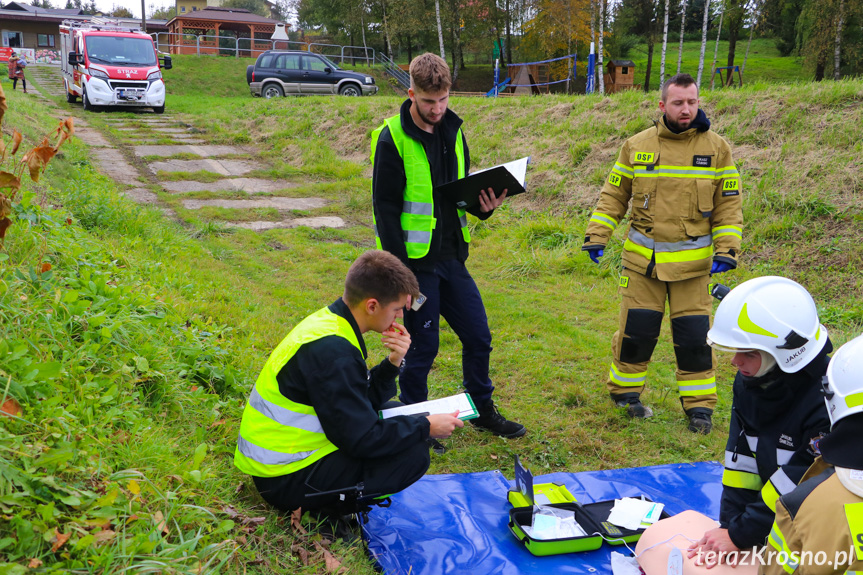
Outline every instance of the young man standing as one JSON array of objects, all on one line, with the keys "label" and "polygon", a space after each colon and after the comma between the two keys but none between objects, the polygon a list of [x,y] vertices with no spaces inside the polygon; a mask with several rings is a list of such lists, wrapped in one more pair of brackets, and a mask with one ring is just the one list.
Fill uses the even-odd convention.
[{"label": "young man standing", "polygon": [[[433,54],[427,53],[415,58],[410,65],[411,87],[399,115],[389,118],[373,133],[371,147],[373,168],[372,193],[377,246],[394,254],[414,272],[421,292],[427,299],[421,309],[405,312],[405,325],[412,335],[412,342],[400,380],[401,400],[408,404],[426,401],[428,394],[427,378],[439,348],[439,322],[442,315],[462,342],[463,383],[477,406],[480,416],[471,423],[496,435],[509,438],[522,436],[526,431],[523,425],[508,420],[499,413],[492,398],[494,387],[489,377],[491,337],[484,305],[476,285],[465,266],[470,238],[466,212],[434,191],[436,187],[465,176],[470,168],[469,150],[461,128],[462,120],[448,108],[450,73],[446,61]],[[505,191],[498,197],[490,189],[480,191],[479,206],[467,211],[481,219],[487,219],[505,198]]]},{"label": "young man standing", "polygon": [[[266,502],[286,512],[300,507],[336,518],[364,509],[363,503],[339,498],[361,484],[366,498],[400,492],[423,476],[430,464],[427,438],[445,438],[464,424],[453,414],[430,415],[426,417],[399,416],[381,420],[377,413],[396,393],[395,379],[411,341],[409,333],[395,321],[419,291],[414,275],[395,257],[383,251],[368,251],[358,258],[348,272],[343,296],[330,305],[314,313],[297,325],[271,354],[255,384],[244,411],[234,461],[238,469],[252,476],[256,487]],[[377,366],[368,371],[366,364],[367,353],[362,334],[368,331],[378,332],[390,354]]]},{"label": "young man standing", "polygon": [[704,339],[709,328],[712,303],[708,290],[709,276],[736,268],[742,235],[742,209],[740,180],[728,142],[710,130],[710,121],[699,107],[698,88],[690,74],[678,74],[664,83],[658,108],[665,114],[656,125],[626,140],[588,224],[583,248],[597,264],[612,233],[631,206],[631,222],[623,250],[619,292],[622,297],[618,329],[612,340],[612,361],[606,385],[613,401],[631,417],[647,418],[653,413],[639,400],[647,379],[647,367],[657,342],[667,299],[670,310],[671,328],[677,364],[676,378],[680,399],[692,432],[708,434],[712,428],[711,418],[717,398],[712,354]]}]

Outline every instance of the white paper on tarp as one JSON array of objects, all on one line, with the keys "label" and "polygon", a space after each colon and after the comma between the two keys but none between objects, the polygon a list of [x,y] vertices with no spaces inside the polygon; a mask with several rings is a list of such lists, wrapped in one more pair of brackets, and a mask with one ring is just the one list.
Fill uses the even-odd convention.
[{"label": "white paper on tarp", "polygon": [[458,411],[458,417],[461,419],[466,419],[476,415],[474,407],[466,394],[461,393],[451,396],[419,403],[384,409],[380,411],[381,417],[384,419],[400,415],[409,415],[422,414],[426,415],[435,414],[449,414]]},{"label": "white paper on tarp", "polygon": [[527,166],[530,162],[530,156],[520,159],[482,170],[471,173],[476,174],[502,166],[506,168],[521,185],[524,186],[526,179],[526,172]]},{"label": "white paper on tarp", "polygon": [[620,527],[631,530],[637,530],[656,521],[661,514],[664,504],[639,499],[629,498],[616,499],[614,506],[609,514],[608,521]]},{"label": "white paper on tarp", "polygon": [[613,575],[642,575],[640,567],[635,557],[628,557],[616,551],[611,551],[611,566]]}]

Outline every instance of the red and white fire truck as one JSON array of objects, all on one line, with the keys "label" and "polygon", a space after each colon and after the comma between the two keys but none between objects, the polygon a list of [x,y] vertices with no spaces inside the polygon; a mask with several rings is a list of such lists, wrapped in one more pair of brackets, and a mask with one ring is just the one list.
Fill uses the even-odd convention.
[{"label": "red and white fire truck", "polygon": [[172,68],[170,55],[159,56],[152,37],[139,29],[114,21],[95,19],[88,22],[66,20],[60,26],[61,64],[68,103],[74,102],[80,96],[85,110],[96,110],[104,106],[139,107],[151,107],[155,113],[164,113],[166,93],[160,65],[166,69]]}]

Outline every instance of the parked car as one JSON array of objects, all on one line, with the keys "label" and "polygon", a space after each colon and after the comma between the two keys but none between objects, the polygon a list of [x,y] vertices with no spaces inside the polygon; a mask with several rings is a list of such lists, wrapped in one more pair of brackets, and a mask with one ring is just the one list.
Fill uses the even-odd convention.
[{"label": "parked car", "polygon": [[378,90],[373,77],[355,72],[344,70],[322,55],[301,51],[273,51],[263,52],[257,59],[255,64],[247,67],[246,78],[253,96],[260,96],[270,98],[288,95],[337,94],[347,96],[374,95]]}]

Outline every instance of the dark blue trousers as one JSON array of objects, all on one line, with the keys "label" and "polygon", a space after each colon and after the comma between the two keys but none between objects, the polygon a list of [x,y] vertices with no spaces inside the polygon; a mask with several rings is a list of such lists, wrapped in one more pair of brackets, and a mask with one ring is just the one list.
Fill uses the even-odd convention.
[{"label": "dark blue trousers", "polygon": [[437,262],[434,272],[416,272],[421,293],[428,298],[419,311],[405,311],[404,324],[411,336],[411,347],[405,358],[405,366],[399,378],[401,402],[410,404],[428,400],[427,378],[439,349],[440,316],[444,318],[462,342],[463,384],[478,406],[486,402],[492,395],[494,387],[489,377],[489,360],[492,349],[490,332],[486,313],[478,288],[463,263],[455,260]]}]

